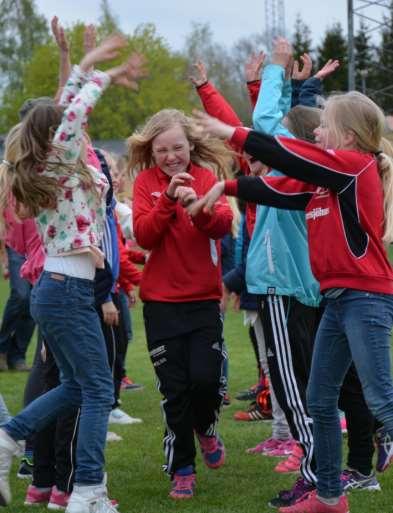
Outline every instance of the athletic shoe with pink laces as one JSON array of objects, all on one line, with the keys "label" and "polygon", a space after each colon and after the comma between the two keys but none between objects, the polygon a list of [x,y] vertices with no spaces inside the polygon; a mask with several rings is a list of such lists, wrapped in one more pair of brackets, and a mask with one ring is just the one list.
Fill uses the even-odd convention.
[{"label": "athletic shoe with pink laces", "polygon": [[293,451],[296,446],[296,442],[293,440],[288,440],[284,441],[281,441],[281,442],[277,448],[273,449],[272,450],[265,453],[266,456],[273,457],[288,457]]},{"label": "athletic shoe with pink laces", "polygon": [[174,473],[172,480],[172,488],[169,495],[172,499],[179,500],[191,499],[193,496],[196,483],[196,476],[193,468],[190,464],[189,466],[179,469]]},{"label": "athletic shoe with pink laces", "polygon": [[48,509],[55,510],[61,510],[66,509],[67,506],[69,501],[70,496],[71,495],[67,493],[60,490],[55,486],[53,486],[50,497],[48,505]]},{"label": "athletic shoe with pink laces", "polygon": [[269,438],[261,442],[254,447],[246,449],[246,452],[250,454],[254,454],[261,453],[266,454],[266,453],[278,448],[281,445],[282,441],[278,439],[273,438]]},{"label": "athletic shoe with pink laces", "polygon": [[313,491],[305,497],[304,497],[294,504],[290,506],[284,507],[279,507],[279,513],[349,513],[349,506],[347,497],[343,494],[340,498],[338,504],[334,505],[329,505],[322,502],[317,496],[317,492]]},{"label": "athletic shoe with pink laces", "polygon": [[300,445],[296,444],[292,452],[289,457],[285,460],[278,463],[274,469],[275,472],[282,473],[296,473],[300,471],[301,461],[303,457],[303,451]]},{"label": "athletic shoe with pink laces", "polygon": [[29,485],[27,489],[26,495],[24,503],[25,506],[34,506],[42,504],[47,504],[50,498],[51,494],[51,488],[46,488],[40,489],[33,485]]},{"label": "athletic shoe with pink laces", "polygon": [[207,436],[196,434],[199,441],[202,455],[205,463],[209,468],[216,469],[220,467],[224,464],[225,460],[225,449],[224,445],[218,435],[211,436]]}]

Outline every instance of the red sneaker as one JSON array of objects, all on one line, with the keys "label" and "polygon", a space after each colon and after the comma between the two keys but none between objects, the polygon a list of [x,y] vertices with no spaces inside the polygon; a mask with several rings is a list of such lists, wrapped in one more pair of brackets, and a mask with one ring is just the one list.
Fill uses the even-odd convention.
[{"label": "red sneaker", "polygon": [[197,433],[197,437],[199,441],[202,455],[204,461],[207,467],[214,469],[221,467],[225,462],[225,448],[223,443],[218,435],[212,436],[204,436]]},{"label": "red sneaker", "polygon": [[282,473],[296,473],[300,471],[301,461],[303,457],[303,451],[300,445],[296,444],[292,452],[289,457],[285,460],[278,463],[274,469],[275,472]]},{"label": "red sneaker", "polygon": [[196,474],[191,469],[189,473],[184,474],[182,471],[188,471],[188,467],[184,469],[181,469],[173,475],[172,484],[172,488],[169,495],[172,499],[178,500],[191,499],[194,494]]},{"label": "red sneaker", "polygon": [[32,485],[28,485],[27,491],[24,503],[25,506],[33,506],[48,503],[51,495],[51,489],[40,489]]},{"label": "red sneaker", "polygon": [[66,509],[67,506],[69,501],[70,496],[71,495],[67,493],[60,490],[55,486],[54,485],[51,492],[50,499],[48,505],[48,509],[55,510],[61,510]]},{"label": "red sneaker", "polygon": [[322,502],[318,499],[316,491],[313,491],[304,498],[301,499],[292,506],[282,507],[278,509],[279,513],[349,513],[349,506],[347,497],[343,494],[340,498],[338,504],[334,505],[329,505]]}]

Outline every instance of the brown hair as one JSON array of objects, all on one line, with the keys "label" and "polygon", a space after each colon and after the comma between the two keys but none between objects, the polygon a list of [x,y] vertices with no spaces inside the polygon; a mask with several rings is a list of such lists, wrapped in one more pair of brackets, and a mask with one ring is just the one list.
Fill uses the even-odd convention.
[{"label": "brown hair", "polygon": [[60,173],[71,174],[79,174],[82,183],[89,187],[93,187],[93,181],[90,173],[81,156],[75,164],[68,163],[60,157],[63,153],[62,147],[57,148],[52,143],[53,136],[61,122],[64,112],[62,107],[48,103],[38,103],[26,115],[20,127],[18,152],[13,163],[15,171],[12,178],[12,192],[18,204],[23,205],[24,216],[31,217],[36,217],[42,209],[51,209],[56,208],[59,185],[56,178],[47,176],[39,171],[47,170]]},{"label": "brown hair", "polygon": [[314,107],[310,107],[301,105],[297,105],[290,110],[286,116],[288,123],[288,129],[296,138],[311,142],[315,142],[314,131],[320,124],[321,114],[321,109]]}]

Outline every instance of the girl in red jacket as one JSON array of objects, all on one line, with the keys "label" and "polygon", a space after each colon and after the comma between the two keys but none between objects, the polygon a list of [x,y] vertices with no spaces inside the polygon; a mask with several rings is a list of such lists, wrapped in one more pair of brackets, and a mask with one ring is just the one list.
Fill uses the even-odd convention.
[{"label": "girl in red jacket", "polygon": [[225,198],[221,198],[212,212],[208,214],[200,213],[191,220],[184,206],[207,192],[217,181],[215,174],[226,176],[231,160],[231,153],[221,141],[204,137],[196,129],[192,120],[179,111],[167,109],[159,112],[148,121],[141,132],[135,134],[129,138],[130,170],[142,170],[135,179],[133,209],[134,234],[139,245],[150,252],[140,283],[140,296],[144,303],[144,319],[149,352],[158,379],[159,389],[164,397],[162,404],[166,430],[164,438],[166,470],[172,477],[171,497],[175,499],[187,499],[192,497],[195,484],[195,455],[194,432],[197,436],[205,463],[209,468],[218,468],[224,463],[225,450],[216,430],[220,407],[226,388],[226,381],[223,375],[224,352],[219,304],[221,296],[220,238],[230,231],[233,217],[231,209]]},{"label": "girl in red jacket", "polygon": [[318,483],[316,491],[294,505],[278,510],[283,513],[349,513],[349,507],[340,482],[341,460],[341,438],[337,403],[341,385],[350,365],[354,361],[369,408],[383,426],[376,434],[380,446],[377,470],[384,471],[393,460],[393,385],[390,367],[390,338],[393,321],[393,273],[384,245],[393,242],[393,172],[392,149],[382,137],[385,122],[383,112],[367,97],[356,92],[331,97],[326,104],[321,125],[315,132],[317,145],[230,127],[201,113],[198,117],[206,131],[243,143],[245,151],[284,173],[289,177],[242,177],[237,181],[220,182],[193,209],[193,215],[201,209],[208,211],[223,192],[245,199],[282,208],[306,210],[311,265],[326,300],[326,306],[316,338],[308,394],[308,407],[313,420]]}]

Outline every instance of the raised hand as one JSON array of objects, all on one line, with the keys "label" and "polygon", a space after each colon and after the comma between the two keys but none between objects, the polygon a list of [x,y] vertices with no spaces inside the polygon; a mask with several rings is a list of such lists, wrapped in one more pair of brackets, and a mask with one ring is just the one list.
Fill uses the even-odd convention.
[{"label": "raised hand", "polygon": [[198,60],[197,62],[193,64],[192,69],[193,69],[193,73],[189,75],[189,78],[195,87],[199,87],[208,81],[207,73],[206,68],[204,64],[201,60]]},{"label": "raised hand", "polygon": [[110,69],[107,72],[110,77],[113,84],[119,85],[134,90],[138,90],[138,80],[139,80],[147,76],[147,72],[145,66],[145,59],[143,55],[134,52],[123,64]]},{"label": "raised hand", "polygon": [[247,82],[255,81],[260,79],[260,73],[266,57],[265,53],[262,51],[256,54],[254,52],[250,57],[248,61],[246,61],[244,71],[245,69],[245,77]]},{"label": "raised hand", "polygon": [[95,48],[96,48],[96,36],[97,38],[96,30],[95,26],[92,24],[88,24],[90,25],[85,26],[83,37],[83,42],[84,52],[85,56],[87,54]]},{"label": "raised hand", "polygon": [[234,132],[236,127],[231,126],[226,124],[215,118],[203,112],[193,109],[193,116],[199,129],[205,134],[215,136],[222,139],[230,139]]},{"label": "raised hand", "polygon": [[335,71],[340,65],[340,64],[339,60],[337,60],[329,59],[325,65],[315,74],[315,78],[322,80]]},{"label": "raised hand", "polygon": [[188,213],[193,217],[203,210],[204,213],[212,213],[215,204],[224,192],[225,186],[225,181],[220,181],[215,184],[203,197],[192,203],[190,205],[187,209]]},{"label": "raised hand", "polygon": [[54,16],[51,21],[51,29],[57,45],[60,51],[64,53],[69,53],[69,43],[66,36],[63,28],[59,23],[58,17]]},{"label": "raised hand", "polygon": [[289,42],[284,38],[280,37],[275,40],[274,45],[272,56],[272,61],[271,59],[272,64],[276,64],[281,66],[286,69],[291,60],[292,56],[292,48]]},{"label": "raised hand", "polygon": [[292,73],[292,79],[305,81],[311,76],[312,66],[312,60],[309,54],[305,53],[300,58],[302,65],[302,69],[300,69],[300,64],[298,60],[294,61]]},{"label": "raised hand", "polygon": [[106,39],[98,46],[89,51],[89,53],[84,56],[80,64],[80,68],[85,72],[97,63],[111,60],[119,56],[119,51],[127,45],[127,40],[124,36],[119,34],[116,34],[111,36]]}]

